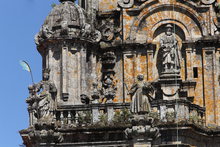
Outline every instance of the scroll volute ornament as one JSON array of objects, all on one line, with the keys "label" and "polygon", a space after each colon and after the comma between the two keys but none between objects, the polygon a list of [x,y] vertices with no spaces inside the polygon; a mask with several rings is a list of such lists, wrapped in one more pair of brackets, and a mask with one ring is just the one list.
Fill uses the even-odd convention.
[{"label": "scroll volute ornament", "polygon": [[134,0],[118,0],[118,5],[123,8],[131,8],[133,6],[134,2]]}]

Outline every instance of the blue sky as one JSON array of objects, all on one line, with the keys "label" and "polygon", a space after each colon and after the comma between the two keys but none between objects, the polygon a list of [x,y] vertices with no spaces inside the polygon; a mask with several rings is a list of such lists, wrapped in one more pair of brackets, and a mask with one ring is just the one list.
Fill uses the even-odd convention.
[{"label": "blue sky", "polygon": [[0,113],[1,111],[0,128],[1,131],[0,136],[0,147],[19,147],[19,144],[23,144],[21,138],[18,132],[20,130],[28,127],[28,121],[27,104],[24,102],[28,95],[28,91],[27,88],[30,83],[31,85],[31,79],[28,72],[24,71],[19,64],[19,60],[24,60],[28,61],[32,68],[33,73],[35,82],[41,81],[41,69],[42,71],[41,62],[42,62],[40,54],[37,52],[36,47],[34,41],[34,36],[39,30],[49,12],[50,12],[52,3],[59,3],[58,0],[1,0],[0,16],[1,20],[0,27],[1,32],[0,35],[0,45],[1,51],[0,56],[0,65],[1,69],[0,76],[0,82],[1,80],[0,89],[1,93],[0,100]]}]

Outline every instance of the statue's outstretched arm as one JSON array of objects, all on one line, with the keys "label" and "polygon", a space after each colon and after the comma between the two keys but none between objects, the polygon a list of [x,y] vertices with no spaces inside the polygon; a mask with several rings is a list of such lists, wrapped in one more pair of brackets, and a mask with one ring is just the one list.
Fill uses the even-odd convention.
[{"label": "statue's outstretched arm", "polygon": [[134,83],[128,93],[129,94],[134,94],[138,88],[138,86],[136,82],[135,85]]}]

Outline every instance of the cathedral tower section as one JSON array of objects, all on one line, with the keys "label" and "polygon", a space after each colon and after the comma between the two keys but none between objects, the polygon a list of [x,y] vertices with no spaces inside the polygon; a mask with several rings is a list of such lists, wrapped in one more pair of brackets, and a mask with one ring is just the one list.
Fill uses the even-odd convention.
[{"label": "cathedral tower section", "polygon": [[96,79],[96,72],[94,68],[96,67],[96,58],[95,51],[97,48],[97,43],[100,39],[99,31],[95,30],[93,26],[88,22],[90,22],[86,14],[85,10],[76,4],[75,4],[73,0],[61,0],[60,4],[55,6],[46,19],[40,31],[35,38],[38,50],[43,58],[43,69],[49,68],[51,70],[50,74],[51,80],[55,81],[58,91],[56,100],[58,105],[74,105],[81,104],[80,96],[82,93],[86,94],[85,92],[89,91],[90,81]]},{"label": "cathedral tower section", "polygon": [[30,125],[28,129],[21,130],[20,133],[27,147],[66,146],[70,147],[75,146],[101,147],[105,146],[126,147],[134,147],[143,146],[147,147],[160,146],[175,146],[220,147],[220,89],[220,0],[195,0],[191,1],[179,0],[78,0],[78,4],[73,0],[60,0],[60,4],[56,5],[46,19],[40,31],[35,38],[37,48],[43,59],[43,80],[36,84],[29,86],[29,96],[27,100],[30,119]]}]

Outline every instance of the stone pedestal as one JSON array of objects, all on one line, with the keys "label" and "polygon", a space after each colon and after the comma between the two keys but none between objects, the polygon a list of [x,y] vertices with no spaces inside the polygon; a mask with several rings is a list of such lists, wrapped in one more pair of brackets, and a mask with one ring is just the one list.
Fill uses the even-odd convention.
[{"label": "stone pedestal", "polygon": [[160,118],[162,121],[166,121],[166,116],[167,108],[165,104],[161,104],[160,107]]},{"label": "stone pedestal", "polygon": [[92,123],[95,123],[99,121],[99,110],[97,106],[92,106]]},{"label": "stone pedestal", "polygon": [[107,110],[108,122],[112,121],[112,120],[114,116],[114,112],[113,105],[112,106],[108,106]]},{"label": "stone pedestal", "polygon": [[135,147],[152,147],[151,142],[146,142],[142,143],[136,143],[132,146]]},{"label": "stone pedestal", "polygon": [[163,100],[170,100],[179,99],[179,93],[180,87],[182,80],[181,81],[180,77],[178,73],[162,73],[162,75],[160,77],[159,81],[158,81],[160,85],[163,97]]},{"label": "stone pedestal", "polygon": [[153,126],[153,118],[149,117],[146,115],[133,115],[132,123],[132,127],[125,130],[125,134],[128,139],[132,139],[132,146],[135,147],[150,147],[152,146],[152,142],[158,137],[160,136],[158,128]]}]

